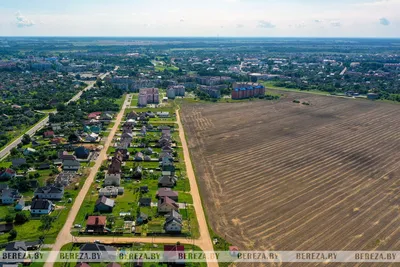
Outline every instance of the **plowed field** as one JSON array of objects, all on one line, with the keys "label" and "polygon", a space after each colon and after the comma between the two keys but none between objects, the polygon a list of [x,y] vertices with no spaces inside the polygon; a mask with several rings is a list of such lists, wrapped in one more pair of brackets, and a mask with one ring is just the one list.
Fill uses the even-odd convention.
[{"label": "plowed field", "polygon": [[[286,97],[277,102],[259,101],[236,103],[202,104],[185,104],[182,108],[182,115],[191,154],[209,221],[214,231],[242,249],[279,250],[400,250],[400,106],[361,100],[344,99],[295,93],[286,93]],[[309,102],[310,106],[293,103],[294,99]]]}]

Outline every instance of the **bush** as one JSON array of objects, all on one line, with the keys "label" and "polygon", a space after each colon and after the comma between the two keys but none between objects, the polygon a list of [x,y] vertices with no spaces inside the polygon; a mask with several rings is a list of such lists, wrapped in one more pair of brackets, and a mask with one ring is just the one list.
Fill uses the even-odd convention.
[{"label": "bush", "polygon": [[8,223],[12,223],[14,220],[14,216],[10,214],[8,214],[7,216],[6,214],[5,221]]},{"label": "bush", "polygon": [[16,230],[12,229],[9,233],[9,238],[12,240],[16,238],[18,233],[17,232]]},{"label": "bush", "polygon": [[22,224],[28,221],[29,221],[29,217],[26,213],[22,212],[18,212],[15,217],[15,223],[18,224]]},{"label": "bush", "polygon": [[298,100],[293,100],[293,103],[300,103],[300,101]]}]

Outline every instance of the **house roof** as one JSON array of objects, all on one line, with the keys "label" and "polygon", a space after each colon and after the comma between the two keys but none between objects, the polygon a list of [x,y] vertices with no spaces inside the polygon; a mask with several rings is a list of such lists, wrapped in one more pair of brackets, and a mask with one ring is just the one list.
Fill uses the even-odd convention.
[{"label": "house roof", "polygon": [[157,197],[178,197],[178,192],[174,191],[170,188],[160,188],[157,192],[157,194],[156,192]]},{"label": "house roof", "polygon": [[179,254],[183,253],[183,256],[185,256],[184,254],[185,250],[183,245],[164,245],[164,257],[168,259],[175,260],[180,259]]},{"label": "house roof", "polygon": [[80,166],[80,162],[76,160],[63,160],[63,165],[66,166]]},{"label": "house roof", "polygon": [[13,224],[11,223],[8,223],[4,224],[0,224],[0,233],[8,232],[12,230],[13,228]]},{"label": "house roof", "polygon": [[20,196],[18,190],[16,189],[10,188],[6,188],[8,189],[3,189],[1,193],[1,197],[3,198],[5,197],[14,198],[18,198],[16,197]]},{"label": "house roof", "polygon": [[89,216],[87,220],[87,225],[98,225],[105,226],[106,224],[106,216]]},{"label": "house roof", "polygon": [[114,200],[108,198],[104,196],[103,196],[99,198],[98,198],[95,205],[103,204],[110,207],[114,207]]},{"label": "house roof", "polygon": [[23,241],[19,241],[15,242],[8,243],[5,249],[5,251],[27,251],[27,246],[25,242]]},{"label": "house roof", "polygon": [[180,224],[182,224],[182,215],[177,211],[173,209],[168,215],[168,217],[166,219],[166,223],[171,223],[169,222],[175,221]]},{"label": "house roof", "polygon": [[161,197],[158,202],[158,206],[165,205],[174,206],[175,208],[179,208],[178,204],[175,201],[168,197]]},{"label": "house roof", "polygon": [[150,205],[151,203],[151,198],[140,198],[139,201],[141,204],[145,204]]},{"label": "house roof", "polygon": [[44,194],[51,193],[63,193],[64,189],[60,187],[50,186],[43,186],[45,187],[40,187],[35,190],[35,194],[46,193]]},{"label": "house roof", "polygon": [[[116,250],[115,248],[111,246],[107,246],[102,244],[92,243],[87,243],[83,245],[82,245],[80,249],[81,252],[89,251],[89,252],[93,251],[106,252],[116,252]],[[96,216],[92,216],[90,217],[94,217]]]},{"label": "house roof", "polygon": [[34,209],[48,209],[51,204],[52,204],[49,200],[45,199],[35,199],[34,201],[33,199],[31,206],[31,210]]},{"label": "house roof", "polygon": [[74,266],[76,267],[90,267],[90,265],[86,263],[79,263]]}]

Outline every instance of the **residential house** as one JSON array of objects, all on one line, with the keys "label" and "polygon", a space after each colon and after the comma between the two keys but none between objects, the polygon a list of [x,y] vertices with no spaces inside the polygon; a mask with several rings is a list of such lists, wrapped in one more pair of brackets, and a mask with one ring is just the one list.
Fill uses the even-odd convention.
[{"label": "residential house", "polygon": [[63,198],[64,194],[64,188],[62,187],[58,187],[50,185],[51,186],[47,186],[41,187],[36,189],[34,193],[34,197],[40,199],[60,200]]},{"label": "residential house", "polygon": [[138,225],[143,224],[148,222],[148,215],[142,212],[140,212],[139,216],[138,214],[136,221]]},{"label": "residential house", "polygon": [[15,207],[13,208],[17,211],[21,211],[23,210],[25,206],[25,202],[23,198],[20,198],[17,203]]},{"label": "residential house", "polygon": [[66,151],[62,151],[58,152],[58,158],[62,160],[76,160],[76,159],[75,155],[68,154],[68,152]]},{"label": "residential house", "polygon": [[166,152],[161,152],[159,155],[159,160],[161,161],[164,159],[162,158],[167,158],[171,160],[172,161],[173,161],[173,157],[172,153]]},{"label": "residential house", "polygon": [[1,198],[2,204],[13,204],[18,200],[22,198],[22,197],[19,193],[17,189],[9,188],[7,189],[2,190],[1,194]]},{"label": "residential house", "polygon": [[129,156],[130,154],[128,150],[129,149],[117,148],[115,153],[120,153],[122,157],[122,161],[126,161],[129,160]]},{"label": "residential house", "polygon": [[46,199],[34,199],[31,204],[30,210],[32,215],[37,215],[48,214],[52,211],[54,207],[52,202]]},{"label": "residential house", "polygon": [[141,166],[137,166],[133,172],[132,178],[135,179],[142,179],[142,168]]},{"label": "residential house", "polygon": [[144,156],[143,153],[139,152],[137,152],[134,157],[134,160],[137,161],[143,161],[144,160]]},{"label": "residential house", "polygon": [[0,192],[5,189],[8,189],[9,187],[9,185],[5,183],[0,183]]},{"label": "residential house", "polygon": [[31,140],[33,141],[31,143],[32,147],[36,147],[40,145],[40,143],[35,140]]},{"label": "residential house", "polygon": [[141,136],[146,136],[147,132],[147,130],[146,126],[142,126],[139,134]]},{"label": "residential house", "polygon": [[124,187],[117,187],[111,186],[107,186],[99,190],[99,197],[103,196],[110,197],[117,197],[118,195],[122,195],[124,192]]},{"label": "residential house", "polygon": [[63,166],[63,170],[66,171],[78,171],[80,167],[80,162],[76,160],[63,160],[62,162]]},{"label": "residential house", "polygon": [[105,112],[101,114],[100,119],[101,120],[105,121],[109,121],[113,119],[113,115],[109,112]]},{"label": "residential house", "polygon": [[168,197],[163,197],[159,199],[157,208],[159,213],[167,213],[172,211],[173,210],[179,211],[179,205],[174,201]]},{"label": "residential house", "polygon": [[161,153],[162,152],[172,153],[173,151],[172,147],[169,145],[165,145],[167,146],[163,146],[161,149]]},{"label": "residential house", "polygon": [[161,137],[158,142],[158,146],[160,147],[171,146],[172,144],[171,138],[163,137]]},{"label": "residential house", "polygon": [[46,131],[43,133],[43,137],[46,138],[53,138],[55,135],[54,131]]},{"label": "residential house", "polygon": [[185,265],[185,250],[184,245],[164,245],[163,261],[169,266],[180,265]]},{"label": "residential house", "polygon": [[160,118],[169,118],[170,117],[170,113],[168,112],[157,112],[157,116]]},{"label": "residential house", "polygon": [[76,174],[76,172],[74,171],[63,171],[56,177],[55,181],[55,185],[58,187],[68,186],[69,185]]},{"label": "residential house", "polygon": [[50,164],[48,163],[43,163],[38,166],[38,170],[41,170],[50,169]]},{"label": "residential house", "polygon": [[106,245],[95,243],[86,243],[80,247],[80,255],[87,255],[89,252],[91,256],[93,252],[97,254],[95,255],[99,255],[100,257],[101,262],[113,262],[116,260],[117,256],[117,251],[114,247]]},{"label": "residential house", "polygon": [[75,149],[75,156],[80,159],[87,159],[90,153],[88,149],[82,146]]},{"label": "residential house", "polygon": [[[11,254],[13,259],[20,259],[22,260],[17,260],[17,262],[14,260],[8,264],[5,263],[7,262],[2,262],[4,267],[8,265],[17,265],[18,267],[18,263],[22,263],[23,259],[26,259],[28,251],[28,247],[25,241],[15,241],[17,242],[12,242],[7,244],[5,247],[5,254],[6,252],[9,256]],[[3,259],[3,261],[7,260],[5,259]]]},{"label": "residential house", "polygon": [[173,176],[175,173],[175,167],[172,159],[168,157],[164,157],[163,159],[162,157],[162,163],[161,161],[162,169],[162,175],[171,176]]},{"label": "residential house", "polygon": [[173,200],[176,201],[178,201],[178,192],[174,191],[170,188],[159,188],[156,194],[156,198],[158,199],[164,197],[168,197]]},{"label": "residential house", "polygon": [[175,176],[167,176],[163,175],[165,176],[161,176],[158,181],[158,185],[161,187],[174,187],[176,184],[178,178]]},{"label": "residential house", "polygon": [[107,221],[107,217],[105,216],[89,216],[87,220],[86,228],[86,232],[93,233],[102,233],[107,232],[105,228],[106,228]]},{"label": "residential house", "polygon": [[60,137],[55,138],[51,139],[50,143],[54,145],[57,145],[63,143],[64,139]]},{"label": "residential house", "polygon": [[93,112],[89,114],[88,115],[88,119],[97,119],[97,117],[98,117],[103,113],[101,112]]},{"label": "residential house", "polygon": [[95,212],[112,212],[113,209],[115,204],[114,200],[108,198],[104,196],[98,198],[95,205]]},{"label": "residential house", "polygon": [[140,186],[140,192],[143,193],[148,193],[149,191],[149,189],[147,185],[143,185],[145,186]]},{"label": "residential house", "polygon": [[93,132],[94,133],[87,134],[85,138],[85,142],[97,142],[99,138],[99,135],[98,134]]},{"label": "residential house", "polygon": [[24,156],[28,156],[36,153],[37,151],[35,149],[31,148],[27,147],[29,148],[26,148],[23,152]]},{"label": "residential house", "polygon": [[121,136],[121,140],[125,140],[131,142],[132,142],[133,136],[133,134],[128,132],[123,132]]},{"label": "residential house", "polygon": [[126,115],[126,119],[129,119],[127,120],[131,119],[136,120],[138,116],[138,114],[134,111],[132,111]]},{"label": "residential house", "polygon": [[15,178],[16,174],[16,173],[13,169],[9,168],[4,169],[6,170],[0,171],[0,180],[9,180]]},{"label": "residential house", "polygon": [[101,131],[101,124],[97,124],[99,125],[90,125],[92,126],[86,125],[84,127],[84,132],[89,133],[94,133],[99,134]]},{"label": "residential house", "polygon": [[142,207],[150,207],[151,205],[151,198],[150,198],[143,197],[139,199],[139,206]]},{"label": "residential house", "polygon": [[122,171],[121,169],[122,165],[122,154],[118,153],[116,154],[118,155],[113,157],[111,163],[108,168],[108,170],[105,176],[105,180],[104,184],[107,186],[119,186],[121,181],[121,177]]},{"label": "residential house", "polygon": [[[14,227],[13,223],[6,223],[4,224],[0,224],[0,235],[2,235],[2,234],[10,232],[13,228]],[[2,266],[4,267],[4,265]]]},{"label": "residential house", "polygon": [[25,158],[16,158],[11,160],[12,162],[12,166],[16,168],[20,167],[21,165],[25,165],[27,163]]},{"label": "residential house", "polygon": [[180,215],[178,211],[174,210],[172,210],[166,218],[164,225],[164,229],[166,233],[181,233],[183,226],[182,216]]}]

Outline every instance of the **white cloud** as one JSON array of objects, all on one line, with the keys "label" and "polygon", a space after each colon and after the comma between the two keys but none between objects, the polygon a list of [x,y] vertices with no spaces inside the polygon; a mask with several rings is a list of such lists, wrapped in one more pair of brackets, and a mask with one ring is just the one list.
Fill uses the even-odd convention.
[{"label": "white cloud", "polygon": [[380,18],[379,21],[381,25],[385,26],[389,26],[390,25],[390,21],[386,18],[382,17],[384,18]]},{"label": "white cloud", "polygon": [[185,22],[185,20],[186,19],[182,18],[180,20],[181,23]]},{"label": "white cloud", "polygon": [[260,20],[258,23],[257,27],[260,28],[274,28],[277,26],[273,24],[270,21]]},{"label": "white cloud", "polygon": [[330,24],[332,27],[341,27],[342,26],[340,21],[331,21]]},{"label": "white cloud", "polygon": [[29,19],[28,18],[24,16],[18,11],[15,15],[17,21],[16,23],[17,27],[21,28],[34,26],[35,24],[33,20]]}]

